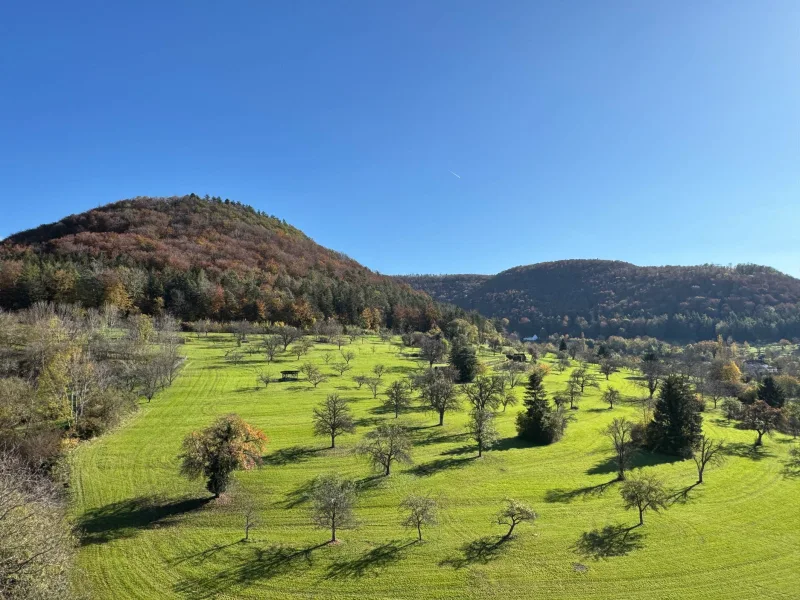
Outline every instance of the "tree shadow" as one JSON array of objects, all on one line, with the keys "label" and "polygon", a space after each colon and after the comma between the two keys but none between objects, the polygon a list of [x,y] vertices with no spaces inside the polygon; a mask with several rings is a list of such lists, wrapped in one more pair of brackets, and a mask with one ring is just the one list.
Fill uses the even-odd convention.
[{"label": "tree shadow", "polygon": [[324,448],[315,448],[298,446],[284,448],[263,457],[263,464],[273,466],[282,466],[288,464],[303,462],[307,460],[317,453],[322,451]]},{"label": "tree shadow", "polygon": [[280,506],[287,509],[291,509],[304,504],[310,500],[314,485],[314,480],[312,479],[302,484],[293,490],[287,493],[284,501],[277,503]]},{"label": "tree shadow", "polygon": [[596,529],[583,533],[573,547],[576,553],[586,558],[593,558],[597,560],[626,555],[632,551],[643,548],[644,534],[634,531],[640,526],[626,527],[619,525],[608,525],[600,529]]},{"label": "tree shadow", "polygon": [[527,449],[535,446],[516,436],[512,436],[500,440],[492,446],[492,450],[497,451],[505,451],[515,449]]},{"label": "tree shadow", "polygon": [[335,562],[329,566],[325,578],[329,579],[358,578],[368,575],[378,576],[382,570],[404,558],[405,550],[416,543],[415,541],[403,543],[394,540],[374,548],[354,559]]},{"label": "tree shadow", "polygon": [[[640,451],[634,453],[630,459],[629,469],[633,469],[664,464],[669,464],[684,460],[683,458],[676,456],[662,454],[653,452]],[[616,461],[612,456],[606,459],[589,468],[586,473],[590,475],[616,473],[618,469]]]},{"label": "tree shadow", "polygon": [[106,505],[86,512],[78,519],[77,528],[80,532],[81,545],[102,544],[113,540],[132,537],[140,530],[174,525],[178,523],[182,515],[198,510],[210,502],[211,497],[170,500],[148,496],[142,496]]},{"label": "tree shadow", "polygon": [[[464,441],[468,438],[468,433],[437,434],[433,433],[414,441],[416,445],[430,445],[442,443],[452,443]],[[421,429],[427,428],[426,426]]]},{"label": "tree shadow", "polygon": [[361,493],[380,487],[387,478],[382,474],[377,474],[375,475],[367,476],[355,482],[356,489]]},{"label": "tree shadow", "polygon": [[186,555],[168,562],[169,566],[173,566],[184,563],[195,564],[202,564],[207,559],[221,551],[243,542],[243,539],[238,541],[223,545],[217,544],[205,550]]},{"label": "tree shadow", "polygon": [[384,418],[374,417],[362,417],[354,420],[354,424],[358,427],[370,426],[375,425],[384,421]]},{"label": "tree shadow", "polygon": [[691,499],[690,492],[696,487],[701,484],[697,483],[688,486],[671,494],[667,499],[670,504],[686,504]]},{"label": "tree shadow", "polygon": [[[449,449],[440,453],[443,455],[449,456],[458,455],[462,455],[471,453],[475,453],[477,450],[475,446],[460,446],[460,447]],[[491,447],[494,448],[494,446]]]},{"label": "tree shadow", "polygon": [[198,578],[182,580],[173,589],[188,598],[197,599],[215,597],[236,585],[248,585],[255,581],[265,580],[294,571],[303,566],[313,566],[313,551],[326,546],[327,542],[303,548],[299,548],[276,545],[265,548],[253,547],[249,549],[250,556],[237,559],[238,566]]},{"label": "tree shadow", "polygon": [[439,472],[451,469],[464,467],[477,458],[476,456],[461,458],[446,458],[438,459],[422,464],[416,466],[407,471],[416,476],[431,476]]},{"label": "tree shadow", "polygon": [[460,548],[461,554],[458,556],[448,558],[440,561],[439,566],[449,566],[455,569],[460,569],[476,563],[481,564],[486,564],[498,558],[507,548],[507,543],[509,539],[496,536],[485,536],[464,545]]},{"label": "tree shadow", "polygon": [[763,445],[759,446],[742,442],[737,442],[735,443],[729,443],[724,446],[723,453],[727,456],[733,456],[743,458],[747,458],[756,461],[765,460],[763,459],[775,457],[775,454],[766,449]]},{"label": "tree shadow", "polygon": [[549,503],[569,503],[579,497],[602,496],[609,487],[618,482],[616,478],[612,480],[601,484],[579,488],[572,490],[566,490],[562,488],[558,488],[549,490],[545,493],[544,500]]}]

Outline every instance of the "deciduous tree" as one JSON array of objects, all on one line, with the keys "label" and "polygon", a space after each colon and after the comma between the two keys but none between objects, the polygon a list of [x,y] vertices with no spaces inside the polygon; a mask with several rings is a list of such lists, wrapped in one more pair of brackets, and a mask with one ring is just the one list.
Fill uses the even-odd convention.
[{"label": "deciduous tree", "polygon": [[344,433],[351,433],[355,431],[355,425],[350,407],[348,401],[337,394],[329,394],[323,402],[314,409],[313,414],[313,427],[315,435],[324,436],[329,436],[331,441],[331,448],[335,448],[335,442],[337,437]]}]

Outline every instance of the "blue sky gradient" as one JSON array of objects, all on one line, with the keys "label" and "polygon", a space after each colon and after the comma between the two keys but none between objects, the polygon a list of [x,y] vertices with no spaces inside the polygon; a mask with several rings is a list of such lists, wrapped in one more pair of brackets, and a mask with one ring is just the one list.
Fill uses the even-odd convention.
[{"label": "blue sky gradient", "polygon": [[800,3],[795,1],[561,2],[204,2],[7,2],[0,9],[0,237],[119,199],[141,195],[209,194],[239,200],[287,220],[320,242],[385,273],[493,273],[516,265],[563,258],[611,258],[642,264],[764,263],[800,277]]}]

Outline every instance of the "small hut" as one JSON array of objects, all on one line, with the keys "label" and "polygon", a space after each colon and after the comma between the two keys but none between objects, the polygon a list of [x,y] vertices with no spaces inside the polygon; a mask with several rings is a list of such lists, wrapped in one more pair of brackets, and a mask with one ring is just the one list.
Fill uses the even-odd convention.
[{"label": "small hut", "polygon": [[285,370],[281,372],[281,381],[298,381],[299,372],[298,370]]}]

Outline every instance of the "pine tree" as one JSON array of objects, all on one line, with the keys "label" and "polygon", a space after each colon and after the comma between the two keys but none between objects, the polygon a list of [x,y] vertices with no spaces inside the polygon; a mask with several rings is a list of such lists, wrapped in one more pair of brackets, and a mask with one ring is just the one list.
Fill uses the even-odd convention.
[{"label": "pine tree", "polygon": [[450,355],[450,364],[458,371],[458,380],[462,383],[469,383],[473,381],[478,372],[478,361],[474,347],[465,339],[458,339],[453,344]]},{"label": "pine tree", "polygon": [[526,388],[523,404],[526,409],[517,416],[517,426],[518,436],[533,443],[542,445],[551,443],[558,440],[563,432],[563,427],[559,425],[561,421],[554,412],[547,398],[547,394],[544,388],[542,372],[537,370],[530,374]]},{"label": "pine tree", "polygon": [[678,375],[670,375],[664,379],[655,405],[653,421],[647,425],[647,444],[651,450],[673,455],[688,457],[699,442],[702,432],[702,416],[700,412],[701,405],[694,396],[685,378]]},{"label": "pine tree", "polygon": [[782,408],[785,403],[785,394],[782,388],[778,385],[773,377],[767,376],[758,387],[758,399],[763,401],[773,408]]}]

